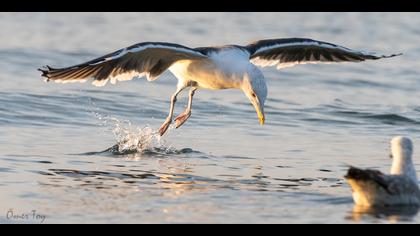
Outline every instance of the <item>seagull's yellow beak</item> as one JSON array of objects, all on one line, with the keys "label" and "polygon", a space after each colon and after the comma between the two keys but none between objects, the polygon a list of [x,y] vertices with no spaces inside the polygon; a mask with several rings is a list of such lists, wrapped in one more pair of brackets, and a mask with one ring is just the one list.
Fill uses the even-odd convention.
[{"label": "seagull's yellow beak", "polygon": [[265,116],[263,112],[259,110],[257,110],[257,112],[259,120],[260,125],[264,125],[265,121]]},{"label": "seagull's yellow beak", "polygon": [[249,99],[252,105],[253,105],[258,116],[259,122],[262,125],[264,125],[265,121],[264,108],[264,102],[263,100],[261,104],[259,97],[255,94],[257,93],[250,91],[252,92],[245,92]]}]

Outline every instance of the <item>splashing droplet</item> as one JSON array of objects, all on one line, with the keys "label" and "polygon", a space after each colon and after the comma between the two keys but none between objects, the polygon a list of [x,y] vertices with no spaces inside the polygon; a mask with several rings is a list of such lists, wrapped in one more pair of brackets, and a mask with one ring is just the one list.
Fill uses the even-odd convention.
[{"label": "splashing droplet", "polygon": [[117,144],[106,150],[115,155],[123,155],[137,153],[141,153],[139,154],[154,152],[166,154],[174,153],[176,151],[174,148],[168,147],[159,134],[159,133],[147,125],[143,127],[139,127],[134,125],[128,120],[120,120],[114,117],[108,115],[104,115],[97,112],[96,111],[95,115],[102,123],[102,125],[108,128],[113,134],[116,140]]},{"label": "splashing droplet", "polygon": [[113,131],[115,138],[116,136],[118,148],[118,152],[123,153],[136,151],[137,152],[142,152],[146,150],[150,150],[158,147],[163,146],[160,135],[151,128],[147,126],[140,128],[138,127],[133,129],[133,128],[130,122],[127,127],[122,126],[118,122]]}]

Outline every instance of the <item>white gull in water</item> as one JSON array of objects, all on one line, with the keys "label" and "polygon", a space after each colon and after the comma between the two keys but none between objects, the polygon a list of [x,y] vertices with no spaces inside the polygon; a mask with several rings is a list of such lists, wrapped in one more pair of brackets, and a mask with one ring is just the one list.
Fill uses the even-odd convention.
[{"label": "white gull in water", "polygon": [[152,42],[139,43],[84,63],[78,65],[57,69],[47,66],[43,69],[39,69],[46,80],[64,83],[73,82],[84,82],[91,78],[95,86],[104,86],[109,80],[113,85],[118,81],[131,80],[132,78],[146,76],[149,82],[155,80],[168,68],[178,80],[176,91],[172,94],[169,113],[165,121],[159,130],[160,136],[165,133],[172,121],[174,107],[179,93],[189,86],[189,101],[186,110],[175,118],[176,128],[180,127],[191,115],[192,101],[196,89],[241,89],[255,108],[261,125],[265,123],[264,106],[267,95],[267,88],[264,76],[258,67],[275,66],[279,69],[299,64],[315,63],[344,62],[348,61],[355,62],[392,57],[398,55],[382,56],[377,56],[325,42],[302,38],[282,38],[257,41],[245,46],[229,45],[218,47],[209,47],[191,48],[172,43]]},{"label": "white gull in water", "polygon": [[418,185],[418,181],[412,158],[413,146],[411,140],[405,137],[398,136],[391,139],[391,156],[393,159],[390,176],[375,170],[364,170],[353,167],[351,167],[345,177],[353,190],[352,196],[356,205],[371,207],[371,206],[376,206],[413,205],[420,206],[420,191]]}]

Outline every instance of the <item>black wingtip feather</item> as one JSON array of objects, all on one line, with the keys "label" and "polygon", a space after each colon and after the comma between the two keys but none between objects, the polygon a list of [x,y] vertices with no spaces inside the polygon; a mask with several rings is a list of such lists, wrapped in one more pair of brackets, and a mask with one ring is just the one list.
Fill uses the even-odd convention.
[{"label": "black wingtip feather", "polygon": [[54,70],[49,66],[48,65],[43,67],[47,69],[44,69],[38,68],[38,71],[42,72],[41,76],[47,78],[46,82],[47,80],[47,83],[50,79],[49,72],[52,70]]},{"label": "black wingtip feather", "polygon": [[396,53],[398,54],[394,54],[387,56],[385,56],[385,58],[389,58],[403,55],[403,53]]},{"label": "black wingtip feather", "polygon": [[390,58],[400,56],[404,54],[402,53],[396,53],[398,54],[384,55],[380,56],[376,56],[375,59],[377,59]]}]

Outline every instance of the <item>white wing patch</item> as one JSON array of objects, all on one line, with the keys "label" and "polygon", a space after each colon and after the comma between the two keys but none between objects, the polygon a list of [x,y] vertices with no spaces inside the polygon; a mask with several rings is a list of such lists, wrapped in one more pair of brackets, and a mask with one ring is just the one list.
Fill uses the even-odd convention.
[{"label": "white wing patch", "polygon": [[[78,83],[76,82],[82,83],[86,82],[88,79],[79,80],[81,79],[67,80],[58,79],[53,81],[56,83],[61,83],[65,84],[70,83]],[[46,83],[48,79],[44,79],[44,80]]]},{"label": "white wing patch", "polygon": [[296,65],[303,64],[317,64],[321,63],[326,64],[332,64],[331,62],[325,61],[315,61],[315,59],[310,61],[290,62],[284,63],[280,63],[280,59],[269,60],[258,57],[254,57],[256,58],[251,59],[251,63],[252,63],[255,65],[262,67],[272,66],[276,66],[276,68],[280,70],[281,69],[292,67]]},{"label": "white wing patch", "polygon": [[117,82],[118,81],[127,81],[131,80],[135,78],[141,78],[145,76],[146,76],[148,81],[152,81],[154,79],[150,78],[150,76],[148,72],[146,72],[140,73],[135,71],[131,71],[129,72],[118,74],[117,76],[106,78],[108,79],[102,80],[95,80],[91,83],[94,85],[98,87],[105,86],[109,80],[111,84],[115,85]]},{"label": "white wing patch", "polygon": [[108,78],[104,80],[95,80],[91,83],[94,85],[99,87],[102,86],[106,85],[106,84],[109,80],[111,84],[115,85],[117,82],[118,81],[127,81],[131,80],[135,78],[141,78],[145,76],[146,76],[147,80],[150,81],[156,80],[159,76],[155,77],[151,77],[149,72],[145,72],[141,73],[134,71],[130,71],[132,72],[121,73],[123,74],[118,74],[117,76]]},{"label": "white wing patch", "polygon": [[[139,73],[135,71],[130,71],[132,72],[128,72],[120,74],[114,77],[110,77],[106,79],[102,80],[94,80],[92,81],[92,85],[99,87],[105,86],[108,82],[108,80],[111,84],[115,85],[118,81],[127,81],[131,80],[135,78],[143,78],[145,75],[148,81],[152,81],[158,78],[159,77],[150,77],[150,76],[149,72]],[[65,84],[70,83],[75,83],[79,82],[80,83],[84,83],[90,79],[92,78],[87,78],[85,79],[79,79],[67,80],[69,79],[63,80],[62,79],[52,80],[56,83],[61,83]]]},{"label": "white wing patch", "polygon": [[99,87],[105,86],[106,84],[109,80],[109,78],[108,78],[104,80],[94,80],[92,83],[92,85]]}]

